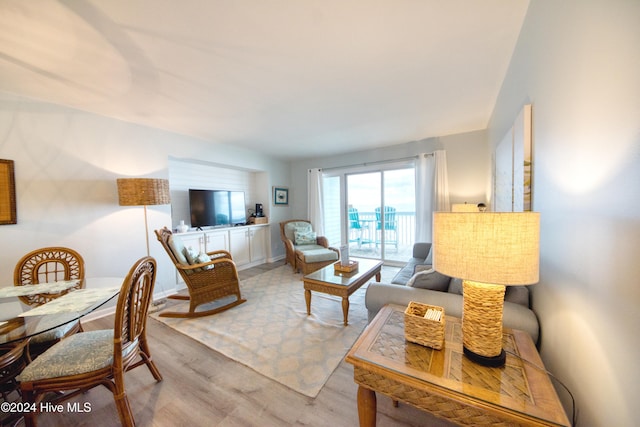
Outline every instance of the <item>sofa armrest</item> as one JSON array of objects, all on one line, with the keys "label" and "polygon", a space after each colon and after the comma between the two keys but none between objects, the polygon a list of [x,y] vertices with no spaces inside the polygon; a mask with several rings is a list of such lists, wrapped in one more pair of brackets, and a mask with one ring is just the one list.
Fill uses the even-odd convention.
[{"label": "sofa armrest", "polygon": [[[365,304],[367,308],[369,321],[373,320],[378,311],[386,304],[394,304],[405,306],[412,301],[443,307],[446,315],[451,315],[457,317],[462,317],[463,295],[424,289],[372,282],[368,286],[365,296]],[[537,317],[533,311],[516,303],[505,302],[503,310],[503,325],[510,328],[522,330],[528,333],[536,345],[539,337],[539,325]]]},{"label": "sofa armrest", "polygon": [[431,247],[432,243],[422,242],[418,242],[414,244],[413,249],[413,258],[419,258],[424,260],[428,257]]}]

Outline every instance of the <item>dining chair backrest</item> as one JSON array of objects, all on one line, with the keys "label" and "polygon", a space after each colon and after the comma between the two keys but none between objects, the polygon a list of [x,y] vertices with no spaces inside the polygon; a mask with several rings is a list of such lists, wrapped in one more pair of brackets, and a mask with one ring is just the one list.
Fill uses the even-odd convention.
[{"label": "dining chair backrest", "polygon": [[[45,247],[31,252],[22,257],[18,262],[14,270],[14,286],[29,285],[59,281],[80,280],[78,288],[84,285],[83,281],[85,273],[84,261],[81,255],[76,251],[72,249],[64,247]],[[23,302],[31,306],[35,306],[43,304],[59,296],[56,294],[38,294],[36,295],[25,296],[19,297]]]},{"label": "dining chair backrest", "polygon": [[[154,258],[149,256],[139,259],[129,272],[122,285],[116,308],[114,330],[114,366],[126,366],[139,354],[131,346],[137,347],[140,342],[140,337],[145,333],[149,306],[152,298],[156,275],[157,265]],[[128,355],[127,360],[122,360],[124,354]]]}]

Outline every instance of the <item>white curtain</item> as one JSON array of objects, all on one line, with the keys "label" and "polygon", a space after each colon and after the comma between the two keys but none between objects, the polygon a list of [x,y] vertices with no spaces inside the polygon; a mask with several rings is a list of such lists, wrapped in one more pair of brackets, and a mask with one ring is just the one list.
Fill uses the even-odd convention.
[{"label": "white curtain", "polygon": [[415,242],[432,242],[432,217],[434,211],[446,211],[450,210],[447,168],[446,157],[446,152],[443,150],[438,150],[431,154],[419,154],[416,166],[416,231]]},{"label": "white curtain", "polygon": [[323,195],[322,180],[322,169],[313,168],[308,170],[308,214],[314,230],[318,236],[324,236],[324,230],[323,207],[322,199]]}]

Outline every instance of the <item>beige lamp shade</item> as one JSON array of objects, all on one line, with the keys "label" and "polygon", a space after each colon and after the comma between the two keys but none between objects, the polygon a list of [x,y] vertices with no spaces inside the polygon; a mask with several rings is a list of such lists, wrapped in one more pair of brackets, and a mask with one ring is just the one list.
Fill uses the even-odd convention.
[{"label": "beige lamp shade", "polygon": [[121,178],[117,180],[119,205],[124,206],[144,206],[169,204],[170,200],[169,181],[165,179],[145,178]]},{"label": "beige lamp shade", "polygon": [[478,214],[473,213],[435,212],[434,216],[433,265],[434,269],[447,276],[491,284],[514,285],[525,285],[537,283],[539,279],[539,212],[494,212]]}]

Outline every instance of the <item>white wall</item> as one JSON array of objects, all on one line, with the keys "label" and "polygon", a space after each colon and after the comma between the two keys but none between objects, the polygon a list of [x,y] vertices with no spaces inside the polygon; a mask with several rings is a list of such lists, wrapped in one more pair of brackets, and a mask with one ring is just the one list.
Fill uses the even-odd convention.
[{"label": "white wall", "polygon": [[311,168],[325,168],[338,167],[392,159],[399,159],[414,156],[420,153],[428,153],[442,149],[446,150],[451,203],[462,203],[466,201],[472,203],[487,202],[486,198],[487,190],[490,185],[491,156],[487,143],[487,136],[485,131],[476,131],[467,133],[426,139],[377,149],[325,157],[300,160],[292,163],[291,173],[292,191],[294,198],[293,215],[298,218],[308,218],[307,209],[307,170]]},{"label": "white wall", "polygon": [[[269,199],[272,178],[277,185],[288,185],[288,164],[252,151],[206,143],[196,139],[119,121],[59,106],[0,94],[0,158],[15,160],[18,225],[0,225],[0,286],[12,285],[14,266],[21,256],[36,248],[54,245],[69,246],[79,251],[85,259],[87,276],[124,276],[136,260],[146,254],[143,208],[118,206],[116,178],[138,176],[169,178],[168,159],[198,159],[208,162],[261,171],[262,182],[254,187]],[[150,239],[151,254],[160,262],[155,294],[170,292],[175,286],[175,270],[151,230]],[[171,206],[148,207],[149,225],[150,230],[172,225]],[[277,222],[288,217],[285,209],[272,214],[270,219],[277,224],[271,229],[272,257],[274,242],[280,241]]]},{"label": "white wall", "polygon": [[541,321],[541,353],[547,367],[569,386],[577,400],[578,426],[640,426],[640,412],[636,405],[640,387],[640,368],[637,362],[640,355],[640,311],[637,306],[640,299],[640,126],[640,2],[632,0],[532,0],[530,7],[489,127],[490,142],[495,146],[524,104],[533,103],[534,188],[533,193],[534,209],[541,213],[541,282],[533,287],[533,306]]}]

